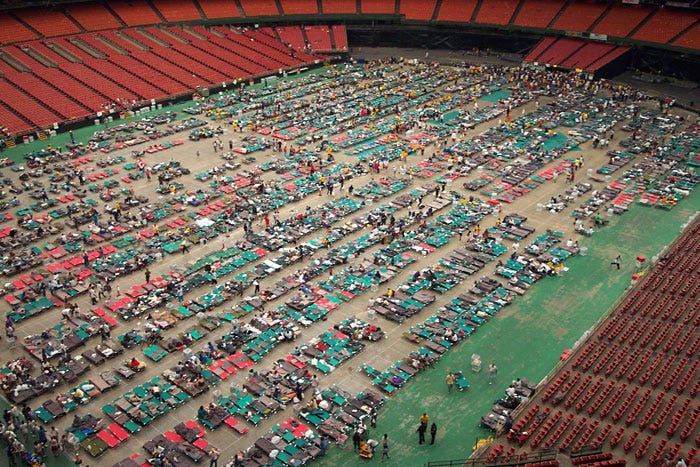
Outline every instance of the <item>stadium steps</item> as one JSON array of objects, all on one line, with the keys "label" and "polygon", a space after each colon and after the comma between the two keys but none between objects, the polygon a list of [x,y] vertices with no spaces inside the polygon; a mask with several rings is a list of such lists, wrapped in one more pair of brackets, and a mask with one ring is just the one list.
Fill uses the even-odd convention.
[{"label": "stadium steps", "polygon": [[689,31],[695,27],[700,25],[700,19],[693,23],[673,37],[670,41],[667,42],[670,44],[672,44],[681,37]]},{"label": "stadium steps", "polygon": [[80,33],[86,32],[86,29],[70,14],[67,10],[63,9],[62,12],[75,26],[79,29]]},{"label": "stadium steps", "polygon": [[4,51],[5,50],[0,50],[0,59],[4,61],[9,65],[19,72],[31,72],[31,68],[17,58]]},{"label": "stadium steps", "polygon": [[338,48],[336,45],[334,30],[329,25],[329,31],[331,46],[333,50],[338,50]]},{"label": "stadium steps", "polygon": [[[206,41],[208,41],[208,37],[199,33],[188,26],[181,26],[179,29],[185,33],[182,38],[187,41],[188,40],[187,35],[189,35],[193,36],[198,39]],[[169,30],[172,34],[177,34],[175,31]]]},{"label": "stadium steps", "polygon": [[484,0],[478,0],[478,1],[472,13],[471,17],[469,21],[470,23],[474,23],[475,22],[478,15],[481,7]]},{"label": "stadium steps", "polygon": [[46,41],[45,46],[63,58],[67,60],[72,63],[82,63],[82,60],[57,44],[58,43]]},{"label": "stadium steps", "polygon": [[564,12],[571,4],[574,0],[566,0],[564,4],[557,13],[552,19],[547,26],[547,29],[550,29],[556,22],[561,16]]},{"label": "stadium steps", "polygon": [[98,50],[78,38],[69,39],[70,43],[85,53],[96,59],[105,59],[108,57]]},{"label": "stadium steps", "polygon": [[58,68],[58,65],[47,57],[35,49],[26,45],[23,45],[18,48],[25,53],[30,57],[42,65],[51,68]]},{"label": "stadium steps", "polygon": [[322,0],[313,0],[316,2],[317,6],[317,10],[319,14],[321,14],[323,13],[322,8]]},{"label": "stadium steps", "polygon": [[207,17],[198,0],[193,0],[191,1],[195,4],[194,5],[202,19],[206,20],[208,18]]},{"label": "stadium steps", "polygon": [[437,20],[441,6],[442,6],[442,0],[437,0],[437,1],[435,5],[434,11],[431,17],[431,21],[437,21]]},{"label": "stadium steps", "polygon": [[335,41],[334,44],[337,50],[347,51],[349,50],[347,36],[347,31],[344,25],[334,25],[330,27]]},{"label": "stadium steps", "polygon": [[38,37],[43,37],[43,34],[17,15],[15,14],[8,13],[8,16],[12,17],[14,20],[18,22],[24,27],[30,31]]},{"label": "stadium steps", "polygon": [[127,33],[133,31],[130,29],[126,29],[114,32],[114,38],[118,38],[123,41],[124,45],[131,46],[131,50],[127,49],[129,53],[133,53],[138,50],[142,51],[146,51],[150,50],[150,47],[131,36]]},{"label": "stadium steps", "polygon": [[280,16],[284,16],[282,5],[280,1],[279,0],[275,0],[275,3],[279,12]]},{"label": "stadium steps", "polygon": [[102,3],[102,6],[110,12],[117,20],[121,25],[123,27],[128,27],[128,26],[124,21],[116,12],[107,2],[103,2],[105,3]]},{"label": "stadium steps", "polygon": [[613,8],[615,5],[615,3],[610,3],[600,16],[596,19],[586,31],[593,31],[595,27],[597,27],[598,24],[603,21],[603,20]]},{"label": "stadium steps", "polygon": [[245,13],[241,4],[239,0],[234,0],[235,5],[239,12],[239,16],[241,17],[245,17]]},{"label": "stadium steps", "polygon": [[513,13],[507,24],[512,25],[519,13],[523,6],[524,2],[524,0],[518,0],[518,4],[513,12]]},{"label": "stadium steps", "polygon": [[301,34],[304,41],[304,44],[309,44],[309,45],[312,51],[313,49],[313,45],[310,40],[306,30],[306,26],[300,26]]},{"label": "stadium steps", "polygon": [[146,0],[146,2],[155,13],[161,21],[161,23],[166,23],[168,22],[164,15],[163,14],[151,0]]},{"label": "stadium steps", "polygon": [[656,9],[650,11],[648,15],[633,29],[630,32],[626,37],[633,37],[635,33],[639,30],[655,15],[658,10]]},{"label": "stadium steps", "polygon": [[[157,35],[152,33],[150,29],[137,29],[136,32],[141,35],[145,37],[146,39],[151,41],[157,44],[162,47],[170,48],[171,44]],[[140,43],[140,38],[132,36],[129,37],[134,37]],[[148,46],[151,51],[154,47]]]}]

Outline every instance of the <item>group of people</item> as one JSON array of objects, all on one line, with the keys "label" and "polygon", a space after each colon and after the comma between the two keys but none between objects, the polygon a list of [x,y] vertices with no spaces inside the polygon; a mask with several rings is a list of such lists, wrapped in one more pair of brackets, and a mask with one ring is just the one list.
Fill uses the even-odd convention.
[{"label": "group of people", "polygon": [[[420,445],[426,443],[425,435],[428,430],[428,425],[430,418],[427,413],[423,413],[419,420],[419,425],[416,431],[418,432],[419,438],[418,444]],[[432,446],[435,442],[436,437],[438,428],[437,429],[437,425],[434,421],[430,426],[429,430],[430,434],[430,443]]]}]

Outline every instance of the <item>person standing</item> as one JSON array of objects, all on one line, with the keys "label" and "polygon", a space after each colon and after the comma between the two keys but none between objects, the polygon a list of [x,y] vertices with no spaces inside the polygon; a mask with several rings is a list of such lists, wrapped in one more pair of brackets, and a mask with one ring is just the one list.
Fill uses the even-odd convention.
[{"label": "person standing", "polygon": [[494,362],[489,365],[489,385],[493,384],[493,383],[498,372],[498,369]]},{"label": "person standing", "polygon": [[359,451],[360,447],[361,435],[358,429],[354,433],[352,438],[353,442],[353,450],[355,451]]},{"label": "person standing", "polygon": [[448,393],[451,393],[453,388],[456,383],[455,375],[451,372],[449,372],[446,379],[447,389],[448,389]]},{"label": "person standing", "polygon": [[319,444],[320,452],[320,456],[325,456],[326,454],[327,448],[329,443],[327,438],[325,436],[321,436],[320,442]]},{"label": "person standing", "polygon": [[145,279],[148,284],[150,282],[151,274],[150,270],[147,267],[144,273],[145,275]]},{"label": "person standing", "polygon": [[388,434],[384,434],[383,436],[382,443],[382,457],[381,459],[383,462],[384,458],[389,459],[389,455],[388,450],[389,452],[388,441]]},{"label": "person standing", "polygon": [[433,445],[435,441],[435,439],[437,432],[437,427],[436,423],[432,423],[431,427],[430,428],[431,441],[430,444]]},{"label": "person standing", "polygon": [[421,423],[418,428],[417,431],[419,435],[419,445],[423,444],[425,441],[425,433],[427,429],[427,423],[425,424]]},{"label": "person standing", "polygon": [[209,455],[210,459],[210,467],[218,467],[218,460],[220,455],[220,451],[218,449],[214,448],[210,451]]},{"label": "person standing", "polygon": [[260,285],[258,280],[256,279],[255,278],[253,282],[254,288],[254,294],[257,295],[260,291]]}]

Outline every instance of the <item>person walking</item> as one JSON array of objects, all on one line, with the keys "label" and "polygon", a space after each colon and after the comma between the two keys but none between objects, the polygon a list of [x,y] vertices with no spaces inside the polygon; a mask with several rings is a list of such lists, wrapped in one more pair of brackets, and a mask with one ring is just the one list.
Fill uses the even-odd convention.
[{"label": "person walking", "polygon": [[447,376],[446,381],[448,392],[449,393],[451,393],[456,383],[456,379],[453,373],[449,372]]},{"label": "person walking", "polygon": [[621,255],[617,255],[617,257],[609,264],[614,265],[617,267],[617,270],[620,270],[621,260]]},{"label": "person walking", "polygon": [[384,433],[382,441],[382,457],[381,459],[383,462],[384,458],[388,459],[390,458],[389,454],[388,439],[388,435]]},{"label": "person walking", "polygon": [[433,445],[435,441],[435,439],[437,432],[437,427],[436,423],[432,423],[430,430],[431,439],[430,444]]},{"label": "person walking", "polygon": [[498,372],[498,369],[494,362],[489,365],[489,385],[492,385]]},{"label": "person walking", "polygon": [[257,295],[260,291],[260,285],[258,280],[256,279],[255,278],[253,282],[254,288],[254,294]]},{"label": "person walking", "polygon": [[151,274],[150,270],[147,267],[144,273],[145,275],[145,280],[147,283],[150,282]]}]

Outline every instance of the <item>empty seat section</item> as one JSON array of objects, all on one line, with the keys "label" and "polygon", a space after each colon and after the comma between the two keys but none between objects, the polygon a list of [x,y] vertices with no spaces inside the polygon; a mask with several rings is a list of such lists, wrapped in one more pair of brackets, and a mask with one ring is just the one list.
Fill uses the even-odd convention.
[{"label": "empty seat section", "polygon": [[135,26],[151,24],[158,24],[162,22],[156,13],[147,2],[137,2],[117,0],[110,2],[109,6],[114,10],[124,23],[130,26]]},{"label": "empty seat section", "polygon": [[[116,31],[105,31],[104,34],[106,39],[118,46],[130,50],[131,56],[116,54],[110,56],[110,60],[118,66],[135,74],[141,78],[162,90],[167,94],[173,94],[182,93],[189,90],[188,86],[173,78],[171,73],[180,74],[183,70],[175,66],[148,52],[145,53],[141,50],[116,34]],[[143,57],[147,57],[145,62]]]},{"label": "empty seat section", "polygon": [[348,46],[347,33],[346,29],[344,25],[333,25],[331,28],[336,50],[348,50]]},{"label": "empty seat section", "polygon": [[201,20],[202,18],[193,1],[194,0],[153,0],[153,5],[168,22],[176,22]]},{"label": "empty seat section", "polygon": [[271,62],[262,61],[262,63],[271,65],[275,62],[288,66],[293,66],[303,62],[297,58],[303,53],[296,54],[296,58],[292,57],[289,49],[276,39],[264,31],[272,32],[268,28],[264,28],[257,31],[250,30],[243,33],[236,31],[227,30],[227,38],[231,43],[236,44],[238,48],[249,51],[245,53],[255,53],[268,58]]},{"label": "empty seat section", "polygon": [[239,78],[249,74],[257,74],[267,71],[267,67],[257,63],[257,56],[251,55],[244,57],[237,55],[232,55],[231,51],[221,47],[213,42],[201,39],[191,34],[187,34],[179,28],[172,27],[167,29],[181,37],[186,37],[190,44],[183,44],[176,41],[171,42],[173,48],[199,61],[206,60],[208,65],[213,65],[215,69],[222,72],[229,78]]},{"label": "empty seat section", "polygon": [[538,60],[539,61],[545,63],[557,65],[561,64],[566,59],[584,45],[583,41],[572,39],[563,38],[558,40],[543,53]]},{"label": "empty seat section", "polygon": [[443,0],[440,7],[437,18],[438,21],[455,22],[470,22],[472,16],[475,8],[479,0]]},{"label": "empty seat section", "polygon": [[[286,54],[292,55],[290,49],[277,38],[273,29],[271,28],[261,28],[256,31],[250,30],[246,30],[242,31],[243,36],[253,39],[253,41],[262,41],[268,45],[276,48]],[[303,52],[298,51],[293,53],[293,57],[304,63],[311,62],[317,59],[317,57]]]},{"label": "empty seat section", "polygon": [[98,73],[111,79],[125,90],[125,95],[120,99],[130,101],[143,99],[148,100],[163,97],[163,92],[130,72],[120,68],[109,60],[110,55],[119,53],[105,45],[93,37],[88,37],[88,35],[81,35],[80,40],[89,45],[106,56],[106,58],[96,58],[86,53],[70,42],[70,38],[63,39],[61,46],[81,59],[86,66]]},{"label": "empty seat section", "polygon": [[569,3],[560,16],[555,21],[550,28],[560,30],[583,31],[587,31],[604,12],[609,4],[595,0],[578,0]]},{"label": "empty seat section", "polygon": [[278,8],[275,0],[238,0],[244,12],[245,16],[249,17],[268,16],[280,16],[281,14]]},{"label": "empty seat section", "polygon": [[562,2],[558,0],[524,0],[524,1],[513,24],[518,26],[542,28],[546,28],[552,20],[562,8]]},{"label": "empty seat section", "polygon": [[357,14],[357,5],[355,0],[321,0],[322,10],[322,14]]},{"label": "empty seat section", "polygon": [[400,0],[399,13],[407,19],[410,20],[425,21],[429,21],[432,19],[437,2],[436,0],[421,1],[419,0]]},{"label": "empty seat section", "polygon": [[524,61],[530,62],[534,62],[538,61],[539,56],[543,54],[557,39],[553,37],[546,37],[541,40],[525,58]]},{"label": "empty seat section", "polygon": [[593,28],[593,32],[607,35],[615,37],[627,37],[654,9],[651,7],[616,4],[612,8],[598,24]]},{"label": "empty seat section", "polygon": [[691,29],[685,33],[673,42],[673,45],[677,46],[696,50],[700,50],[700,23],[697,24]]},{"label": "empty seat section", "polygon": [[63,13],[57,11],[34,9],[23,9],[13,12],[16,16],[44,36],[48,37],[79,33],[79,28]]},{"label": "empty seat section", "polygon": [[305,0],[280,0],[280,4],[282,8],[284,15],[295,15],[314,14],[318,14],[318,6],[317,2],[313,1]]},{"label": "empty seat section", "polygon": [[312,51],[329,51],[333,49],[331,41],[330,30],[328,26],[304,26],[304,31]]},{"label": "empty seat section", "polygon": [[[49,83],[55,88],[79,101],[83,105],[96,112],[102,110],[106,104],[119,98],[123,97],[124,92],[112,83],[88,69],[83,64],[70,62],[54,52],[43,44],[38,42],[33,42],[27,46],[54,62],[59,68],[45,66],[32,58],[27,54],[21,56],[21,60],[28,64],[32,61],[30,66],[35,73]],[[17,50],[16,56],[21,52]]]},{"label": "empty seat section", "polygon": [[633,38],[639,40],[664,44],[670,41],[687,28],[691,26],[694,22],[698,20],[698,15],[687,11],[675,10],[666,8],[657,11],[641,28],[634,33]]},{"label": "empty seat section", "polygon": [[288,46],[295,50],[302,51],[307,50],[306,43],[301,30],[300,26],[281,26],[275,28],[275,32],[276,31],[281,41]]},{"label": "empty seat section", "polygon": [[594,43],[588,43],[568,59],[561,63],[561,66],[574,69],[578,68],[585,69],[594,62],[598,60],[615,48],[615,46],[610,44]]},{"label": "empty seat section", "polygon": [[0,126],[8,129],[11,133],[16,134],[28,132],[32,129],[31,125],[18,116],[18,112],[13,111],[4,104],[0,96]]},{"label": "empty seat section", "polygon": [[395,2],[380,0],[361,0],[360,8],[362,14],[395,14]]},{"label": "empty seat section", "polygon": [[[268,66],[268,64],[274,62],[286,66],[290,66],[299,63],[289,56],[289,50],[285,48],[283,52],[265,42],[269,37],[265,34],[261,34],[252,41],[249,37],[236,31],[232,31],[223,27],[217,27],[218,31],[226,35],[224,39],[213,33],[207,33],[211,41],[235,53],[247,54],[250,53],[259,54],[261,62]],[[269,38],[273,42],[275,42],[273,38]]]},{"label": "empty seat section", "polygon": [[493,24],[503,25],[508,24],[519,2],[518,0],[489,0],[487,1],[482,1],[479,11],[476,18],[476,23]]},{"label": "empty seat section", "polygon": [[[260,43],[251,42],[245,43],[246,38],[241,38],[240,42],[228,37],[222,37],[199,26],[192,26],[192,30],[208,38],[209,43],[216,45],[229,53],[229,58],[234,64],[240,68],[239,62],[254,61],[264,66],[268,69],[276,69],[283,68],[297,63],[294,60],[278,51]],[[248,46],[255,47],[255,50]],[[238,35],[231,34],[234,37]]]},{"label": "empty seat section", "polygon": [[591,64],[588,68],[591,71],[596,71],[618,58],[630,50],[630,47],[622,46],[618,46],[609,53],[605,55]]},{"label": "empty seat section", "polygon": [[37,39],[37,35],[23,24],[15,19],[15,18],[6,13],[0,13],[0,44],[7,44],[22,41]]},{"label": "empty seat section", "polygon": [[[38,127],[47,127],[62,120],[60,116],[52,112],[38,102],[16,88],[4,79],[0,79],[0,101],[15,112],[30,121]],[[3,120],[0,124],[6,126],[8,125]]]},{"label": "empty seat section", "polygon": [[173,47],[168,47],[161,45],[135,30],[123,30],[121,33],[150,47],[150,51],[138,51],[132,52],[132,55],[144,63],[163,71],[177,81],[184,84],[190,88],[213,83],[219,83],[226,80],[226,76],[212,69],[202,63],[187,56]]},{"label": "empty seat section", "polygon": [[241,16],[234,0],[206,0],[208,1],[199,2],[200,7],[208,19],[235,18]]},{"label": "empty seat section", "polygon": [[23,72],[19,72],[9,65],[0,60],[0,73],[2,73],[7,81],[12,83],[17,87],[21,89],[27,94],[32,96],[44,105],[65,119],[69,120],[86,117],[92,113],[88,109],[80,105],[44,82],[37,78],[33,73]]},{"label": "empty seat section", "polygon": [[92,3],[75,4],[66,6],[66,10],[70,16],[82,26],[86,31],[93,31],[114,28],[120,28],[122,24],[107,8],[100,4]]}]

